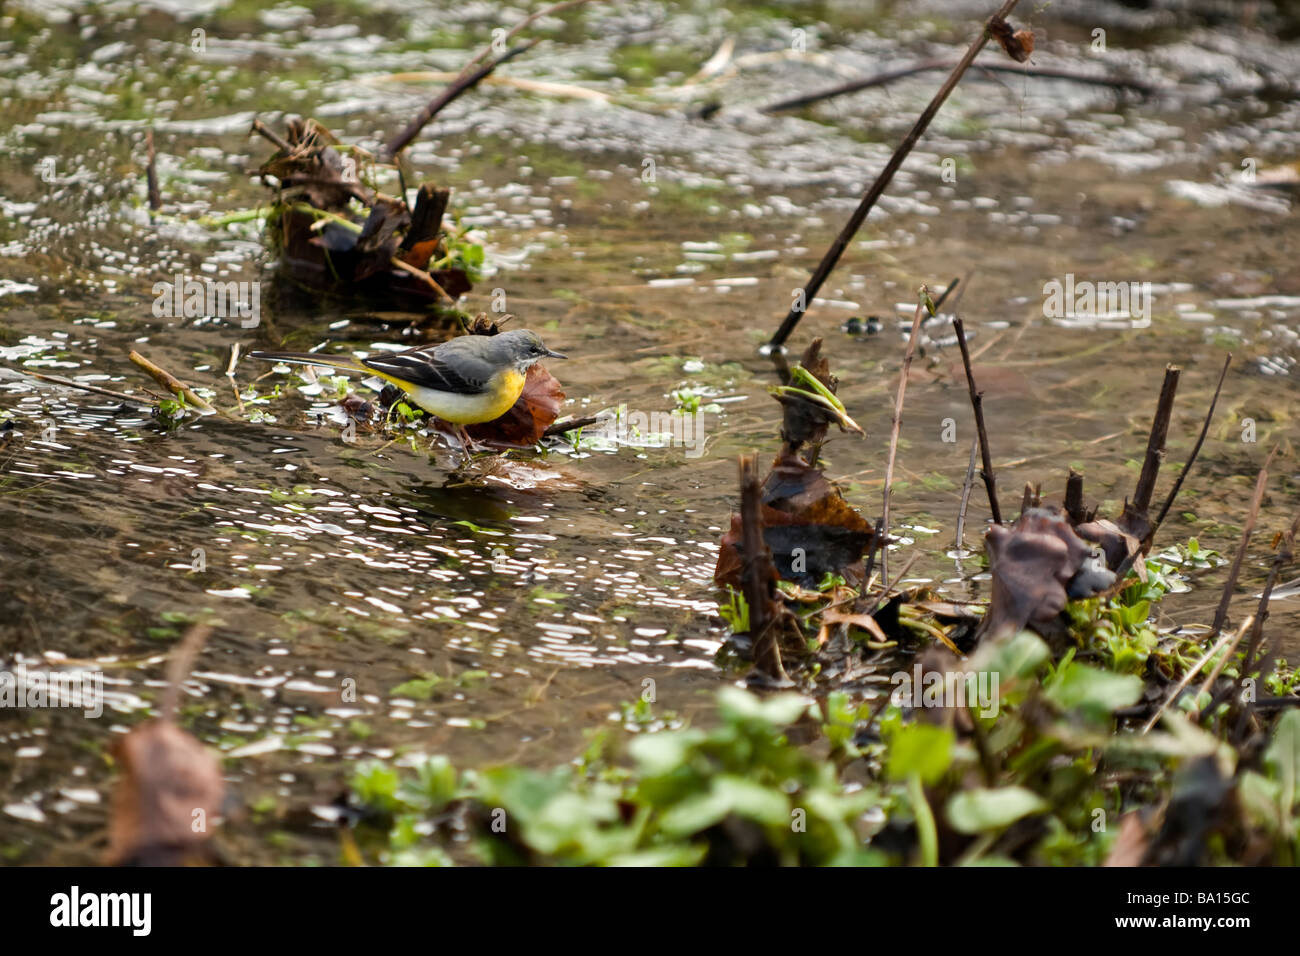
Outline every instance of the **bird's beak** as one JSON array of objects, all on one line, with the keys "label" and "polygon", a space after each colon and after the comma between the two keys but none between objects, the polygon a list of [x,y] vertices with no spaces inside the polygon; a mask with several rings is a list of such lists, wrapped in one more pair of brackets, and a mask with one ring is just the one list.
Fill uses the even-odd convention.
[{"label": "bird's beak", "polygon": [[568,356],[558,352],[552,351],[554,350],[547,349],[545,354],[549,357],[561,359],[567,359]]}]

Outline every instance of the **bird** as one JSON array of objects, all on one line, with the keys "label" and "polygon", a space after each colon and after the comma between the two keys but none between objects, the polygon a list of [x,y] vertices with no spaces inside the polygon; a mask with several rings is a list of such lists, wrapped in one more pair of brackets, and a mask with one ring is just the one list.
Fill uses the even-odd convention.
[{"label": "bird", "polygon": [[377,375],[402,389],[415,403],[428,413],[453,425],[466,451],[475,444],[464,429],[466,425],[492,421],[504,415],[515,404],[523,390],[527,369],[544,358],[566,359],[567,355],[549,349],[536,332],[524,328],[492,335],[466,334],[435,345],[420,346],[396,352],[386,352],[363,359],[314,353],[254,350],[248,356],[267,361],[318,366]]}]

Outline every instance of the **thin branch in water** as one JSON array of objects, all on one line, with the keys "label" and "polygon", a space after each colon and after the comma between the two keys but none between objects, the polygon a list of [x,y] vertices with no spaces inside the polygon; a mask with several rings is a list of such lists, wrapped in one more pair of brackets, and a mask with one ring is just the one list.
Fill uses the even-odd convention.
[{"label": "thin branch in water", "polygon": [[391,162],[444,107],[491,74],[496,68],[534,47],[541,39],[536,39],[506,51],[489,63],[480,67],[475,67],[537,20],[592,1],[588,0],[562,0],[527,16],[502,36],[496,38],[469,60],[455,80],[426,106],[416,118],[384,147],[382,156]]},{"label": "thin branch in water", "polygon": [[955,545],[959,560],[964,551],[964,529],[970,494],[973,484],[974,474],[978,449],[978,438],[972,438],[968,467],[963,484],[956,530],[956,541]]},{"label": "thin branch in water", "polygon": [[503,36],[476,54],[466,65],[465,70],[484,59],[500,45],[508,42],[534,22],[542,18],[555,15],[564,11],[594,1],[592,0],[561,0],[561,1],[528,15]]},{"label": "thin branch in water", "polygon": [[[904,357],[894,408],[889,451],[883,491],[883,505],[881,521],[882,528],[881,535],[887,537],[889,528],[889,511],[893,473],[899,436],[901,428],[901,417],[907,381],[929,295],[926,286],[920,288],[920,300],[917,305]],[[881,557],[882,579],[888,579],[888,548],[882,546]]]},{"label": "thin branch in water", "polygon": [[923,111],[865,195],[810,277],[802,292],[769,343],[771,348],[779,348],[786,342],[878,200],[963,75],[990,38],[990,25],[994,19],[1004,19],[1017,4],[1018,0],[1005,0],[993,18],[983,24],[979,33],[938,92]]},{"label": "thin branch in water", "polygon": [[543,437],[554,437],[578,429],[582,429],[599,422],[600,418],[595,416],[572,419],[554,423],[543,432]]},{"label": "thin branch in water", "polygon": [[160,385],[168,391],[204,412],[215,413],[216,409],[189,386],[177,379],[173,375],[150,361],[137,352],[132,350],[129,355],[130,361],[149,374]]},{"label": "thin branch in water", "polygon": [[146,141],[147,157],[146,176],[148,199],[150,209],[156,211],[162,207],[162,200],[158,181],[156,165],[156,154],[153,134],[153,130],[146,130]]},{"label": "thin branch in water", "polygon": [[529,50],[539,43],[541,39],[535,39],[525,44],[508,50],[495,60],[468,72],[463,72],[436,97],[401,131],[384,146],[382,156],[390,162],[415,139],[427,124],[433,120],[440,111],[489,75],[499,66]]},{"label": "thin branch in water", "polygon": [[35,379],[57,385],[83,391],[102,395],[122,401],[133,403],[150,409],[155,403],[151,400],[147,400],[134,396],[79,382],[59,376],[26,371],[25,374]]},{"label": "thin branch in water", "polygon": [[235,373],[241,349],[241,344],[237,341],[231,345],[230,356],[227,369],[225,374],[229,381],[236,400],[239,411],[242,415],[245,411],[235,376]]},{"label": "thin branch in water", "polygon": [[934,302],[934,310],[937,315],[946,301],[957,288],[961,282],[960,276],[951,280],[948,285]]},{"label": "thin branch in water", "polygon": [[429,273],[394,256],[391,260],[391,266],[410,274],[424,282],[435,291],[448,300],[454,302],[455,300]]},{"label": "thin branch in water", "polygon": [[981,474],[988,496],[994,524],[1002,525],[1002,518],[996,492],[996,484],[982,408],[982,393],[977,390],[962,320],[958,317],[954,319],[954,328],[957,336],[975,419],[982,463]]},{"label": "thin branch in water", "polygon": [[1212,626],[1212,633],[1218,633],[1225,623],[1229,607],[1249,542],[1253,532],[1267,481],[1267,470],[1277,450],[1275,447],[1267,457],[1258,475],[1250,509],[1239,546],[1233,560],[1220,602],[1218,606]]},{"label": "thin branch in water", "polygon": [[1165,375],[1150,433],[1143,465],[1133,497],[1132,506],[1134,513],[1145,517],[1149,511],[1164,452],[1181,370],[1175,365],[1167,365]]},{"label": "thin branch in water", "polygon": [[754,454],[740,457],[742,574],[742,589],[748,608],[753,661],[757,673],[776,683],[789,683],[780,654],[779,633],[783,623],[774,596],[776,574],[762,530],[760,481]]},{"label": "thin branch in water", "polygon": [[[888,84],[897,80],[925,72],[953,68],[953,61],[942,59],[927,59],[911,65],[882,72],[833,87],[770,104],[760,108],[761,112],[770,114],[800,109],[833,98]],[[1157,87],[1139,80],[1105,76],[1056,68],[1011,65],[1003,63],[981,63],[975,64],[975,69],[988,72],[1013,74],[1021,76],[1068,80],[1085,84],[1132,90],[1143,95],[1150,95],[1158,91]]]},{"label": "thin branch in water", "polygon": [[[1237,699],[1241,699],[1240,691],[1249,675],[1257,671],[1262,682],[1271,670],[1280,648],[1281,633],[1277,631],[1271,636],[1266,654],[1260,652],[1263,637],[1262,628],[1269,615],[1268,607],[1281,567],[1293,560],[1296,536],[1300,531],[1300,514],[1297,515],[1289,529],[1282,536],[1281,546],[1275,554],[1270,566],[1269,574],[1255,614],[1255,622],[1243,661],[1240,674],[1235,684]],[[1246,713],[1236,729],[1238,735],[1244,730]],[[1251,711],[1256,710],[1259,698],[1252,701]]]},{"label": "thin branch in water", "polygon": [[1167,708],[1176,700],[1206,664],[1231,641],[1234,645],[1240,640],[1252,623],[1252,618],[1248,617],[1234,638],[1232,633],[1223,634],[1217,642],[1183,676],[1172,692],[1164,701],[1143,727],[1141,733],[1146,734],[1153,728]]},{"label": "thin branch in water", "polygon": [[1228,369],[1233,357],[1230,352],[1226,358],[1199,436],[1186,463],[1176,479],[1153,525],[1151,534],[1153,535],[1167,515],[1180,489],[1197,458],[1206,438]]},{"label": "thin branch in water", "polygon": [[159,717],[166,722],[174,722],[178,707],[181,687],[191,670],[194,662],[207,640],[211,632],[211,627],[206,624],[196,624],[191,626],[170,658],[167,668],[167,687],[162,698],[159,709]]},{"label": "thin branch in water", "polygon": [[1064,503],[1064,508],[1071,525],[1077,525],[1085,521],[1086,517],[1083,493],[1083,475],[1070,468],[1068,477]]},{"label": "thin branch in water", "polygon": [[293,146],[276,132],[262,123],[260,119],[254,119],[250,131],[250,135],[255,134],[262,136],[274,145],[282,152],[288,154],[293,152]]}]

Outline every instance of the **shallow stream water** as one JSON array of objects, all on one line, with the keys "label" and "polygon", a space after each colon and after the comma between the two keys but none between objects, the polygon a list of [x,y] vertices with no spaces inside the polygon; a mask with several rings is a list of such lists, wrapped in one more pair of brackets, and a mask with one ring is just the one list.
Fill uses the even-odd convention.
[{"label": "shallow stream water", "polygon": [[[459,765],[567,762],[653,680],[661,717],[706,720],[714,689],[742,673],[726,664],[711,569],[735,499],[737,455],[776,452],[779,422],[772,365],[759,351],[861,194],[944,77],[932,71],[789,114],[764,115],[762,105],[924,59],[956,60],[990,3],[596,4],[538,25],[547,42],[500,70],[500,78],[561,85],[531,89],[491,82],[455,101],[410,149],[406,182],[450,185],[453,213],[486,245],[488,272],[461,304],[468,313],[504,308],[571,360],[551,363],[576,417],[620,406],[648,417],[700,399],[703,454],[635,433],[459,468],[450,451],[364,433],[344,442],[328,395],[244,358],[226,378],[230,349],[419,342],[409,316],[353,309],[279,307],[257,222],[210,228],[199,219],[265,204],[271,192],[249,175],[272,148],[247,132],[254,117],[280,130],[287,115],[313,115],[345,141],[374,149],[413,115],[513,11],[493,3],[439,4],[74,3],[6,5],[0,42],[0,416],[0,667],[90,666],[105,673],[106,713],[88,721],[77,710],[0,710],[0,859],[13,864],[96,860],[113,779],[107,743],[151,713],[169,649],[196,620],[215,629],[186,686],[181,723],[222,752],[233,798],[225,839],[238,861],[336,862],[332,804],[358,760],[446,753]],[[1039,35],[1032,64],[1144,82],[1158,89],[1146,98],[1095,84],[972,69],[900,172],[789,343],[796,352],[821,335],[848,409],[868,436],[837,435],[824,451],[827,472],[866,515],[879,513],[894,391],[919,284],[938,291],[959,275],[1005,511],[1015,515],[1026,481],[1059,498],[1069,466],[1084,472],[1088,497],[1114,516],[1134,486],[1166,362],[1184,369],[1158,501],[1193,445],[1226,352],[1235,354],[1206,446],[1156,547],[1187,540],[1231,554],[1264,456],[1279,447],[1232,621],[1260,590],[1273,536],[1294,517],[1300,246],[1286,173],[1300,159],[1300,54],[1293,21],[1139,11],[1117,4],[1059,3],[1018,17]],[[915,554],[906,578],[963,598],[987,593],[979,561],[953,559],[956,515],[974,427],[951,325],[929,323],[908,386],[892,505],[896,570]],[[209,394],[223,413],[164,427],[143,408],[33,380],[25,371],[64,376],[119,392],[155,388],[126,358],[132,348]],[[156,318],[152,287],[178,274],[263,283],[258,327],[228,317]],[[1044,284],[1074,282],[1151,283],[1144,316],[1049,315]],[[1220,568],[1164,602],[1168,622],[1206,623],[1225,579]],[[153,128],[164,210],[152,220],[144,197],[145,130]],[[1295,655],[1300,590],[1282,591],[1269,620]],[[974,550],[989,509],[977,484],[965,536]],[[846,334],[850,318],[879,331]],[[992,48],[978,62],[1012,64]]]}]

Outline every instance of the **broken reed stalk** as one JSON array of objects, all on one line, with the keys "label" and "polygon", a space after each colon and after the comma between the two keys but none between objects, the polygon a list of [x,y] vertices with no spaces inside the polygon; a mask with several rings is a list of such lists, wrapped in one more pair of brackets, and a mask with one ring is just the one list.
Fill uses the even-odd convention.
[{"label": "broken reed stalk", "polygon": [[155,211],[161,208],[162,200],[158,182],[156,163],[156,154],[153,134],[153,130],[149,128],[146,132],[147,163],[146,170],[146,177],[149,207]]},{"label": "broken reed stalk", "polygon": [[390,260],[393,267],[410,274],[424,282],[443,297],[450,301],[456,301],[428,272],[410,264],[395,256]]},{"label": "broken reed stalk", "polygon": [[258,119],[254,119],[249,134],[258,134],[276,146],[279,151],[288,154],[294,152],[291,144],[281,136]]},{"label": "broken reed stalk", "polygon": [[1218,606],[1212,626],[1212,631],[1217,634],[1225,623],[1229,607],[1240,571],[1258,515],[1267,480],[1267,470],[1277,449],[1275,447],[1269,454],[1258,475],[1250,509],[1239,546],[1233,560],[1220,602]]},{"label": "broken reed stalk", "polygon": [[[761,112],[769,114],[799,109],[833,98],[888,84],[900,79],[933,70],[952,69],[954,65],[951,60],[936,58],[923,60],[908,66],[881,72],[833,87],[770,104],[760,108]],[[1142,81],[1084,73],[1067,69],[998,63],[980,63],[975,65],[976,69],[990,72],[1015,74],[1021,76],[1067,80],[1117,89],[1129,89],[1144,95],[1152,95],[1158,88]]]},{"label": "broken reed stalk", "polygon": [[774,570],[771,563],[771,556],[762,534],[760,481],[755,456],[751,454],[740,457],[741,545],[743,553],[742,590],[748,609],[753,661],[756,670],[772,680],[783,683],[789,680],[782,663],[778,639],[780,619],[773,611]]},{"label": "broken reed stalk", "polygon": [[977,391],[962,319],[954,318],[954,328],[957,336],[975,419],[982,463],[981,474],[988,496],[994,524],[1002,525],[1002,518],[996,492],[996,484],[982,408],[982,392]]},{"label": "broken reed stalk", "polygon": [[531,49],[539,43],[541,39],[535,39],[525,44],[508,50],[496,59],[476,69],[463,72],[436,97],[400,132],[385,145],[381,155],[384,160],[390,162],[417,137],[422,130],[444,108],[489,75],[499,66]]},{"label": "broken reed stalk", "polygon": [[160,719],[169,722],[175,721],[182,686],[211,632],[211,627],[206,624],[194,624],[188,631],[175,651],[171,655],[167,668],[167,688],[161,700],[158,714]]},{"label": "broken reed stalk", "polygon": [[496,68],[536,46],[540,38],[508,50],[486,65],[475,68],[478,64],[537,20],[592,1],[588,0],[562,0],[527,16],[502,36],[496,38],[469,60],[455,80],[426,106],[416,118],[384,147],[382,155],[385,160],[391,162],[443,108],[491,74]]},{"label": "broken reed stalk", "polygon": [[155,402],[126,394],[79,382],[59,376],[27,371],[26,374],[35,379],[57,385],[83,391],[102,395],[122,401],[130,402],[147,408],[153,406]]},{"label": "broken reed stalk", "polygon": [[1165,449],[1166,442],[1181,370],[1175,365],[1167,365],[1155,415],[1153,419],[1144,461],[1134,494],[1132,505],[1134,512],[1144,516],[1148,514]]},{"label": "broken reed stalk", "polygon": [[869,551],[864,565],[863,578],[863,592],[864,596],[872,578],[877,550],[883,546],[883,528],[881,520],[877,519],[874,528]]},{"label": "broken reed stalk", "polygon": [[[1254,617],[1255,621],[1238,678],[1234,683],[1239,701],[1247,678],[1252,673],[1258,671],[1261,680],[1268,674],[1279,650],[1280,632],[1276,633],[1270,638],[1267,653],[1260,653],[1264,624],[1269,615],[1268,608],[1281,567],[1293,560],[1296,535],[1300,532],[1300,514],[1297,515],[1289,529],[1282,536],[1281,546],[1274,556],[1264,588]],[[1260,699],[1257,694],[1252,703],[1251,711]],[[1237,730],[1243,729],[1244,724],[1239,724]]]},{"label": "broken reed stalk", "polygon": [[151,376],[162,387],[194,407],[206,412],[215,413],[216,409],[187,385],[183,383],[168,372],[146,359],[136,351],[132,350],[129,355],[131,361]]},{"label": "broken reed stalk", "polygon": [[889,450],[883,493],[883,502],[881,522],[882,530],[881,561],[882,581],[888,581],[888,550],[882,539],[888,535],[889,525],[889,509],[891,493],[892,479],[901,424],[901,416],[907,381],[925,310],[925,301],[928,297],[928,290],[923,285],[920,290],[921,301],[918,301],[904,357],[894,408]]},{"label": "broken reed stalk", "polygon": [[477,63],[485,58],[496,49],[498,44],[503,44],[511,40],[535,21],[542,18],[555,15],[568,9],[583,5],[594,0],[563,0],[533,13],[524,18],[502,37],[494,41],[469,60],[464,69],[466,72]]},{"label": "broken reed stalk", "polygon": [[1182,693],[1204,666],[1221,650],[1231,642],[1235,645],[1245,633],[1252,623],[1253,619],[1248,617],[1235,636],[1230,633],[1222,635],[1219,639],[1183,676],[1172,692],[1164,701],[1143,727],[1141,733],[1146,734],[1153,728],[1165,711]]},{"label": "broken reed stalk", "polygon": [[1083,493],[1083,475],[1070,468],[1067,483],[1064,504],[1066,514],[1071,524],[1076,526],[1085,521],[1086,517]]},{"label": "broken reed stalk", "polygon": [[225,374],[231,386],[240,414],[244,414],[244,407],[235,375],[241,349],[241,344],[237,341],[231,345],[229,361]]},{"label": "broken reed stalk", "polygon": [[990,38],[989,24],[994,19],[1004,19],[1017,4],[1018,0],[1005,0],[995,15],[983,24],[979,33],[938,92],[923,111],[869,189],[810,277],[802,292],[769,343],[773,349],[783,346],[876,203],[967,69]]},{"label": "broken reed stalk", "polygon": [[543,433],[543,437],[552,437],[596,424],[601,420],[599,416],[590,416],[581,418],[571,419],[551,424]]},{"label": "broken reed stalk", "polygon": [[[1235,653],[1237,648],[1248,630],[1253,634],[1259,630],[1262,622],[1252,614],[1243,623],[1203,682],[1200,689],[1197,693],[1196,699],[1210,691],[1227,663]],[[1198,722],[1200,718],[1200,713],[1195,711],[1188,716],[1194,722]]]},{"label": "broken reed stalk", "polygon": [[951,280],[947,286],[934,302],[934,313],[938,315],[944,303],[949,299],[951,295],[961,283],[961,278],[958,277]]},{"label": "broken reed stalk", "polygon": [[959,562],[964,549],[964,529],[970,494],[973,484],[975,467],[978,450],[978,439],[972,439],[967,472],[964,479],[956,528],[956,541],[955,545]]},{"label": "broken reed stalk", "polygon": [[1154,536],[1155,531],[1163,521],[1170,509],[1188,474],[1196,460],[1207,436],[1226,375],[1233,357],[1230,352],[1226,357],[1215,391],[1198,438],[1183,468],[1176,479],[1152,526],[1151,535]]}]

